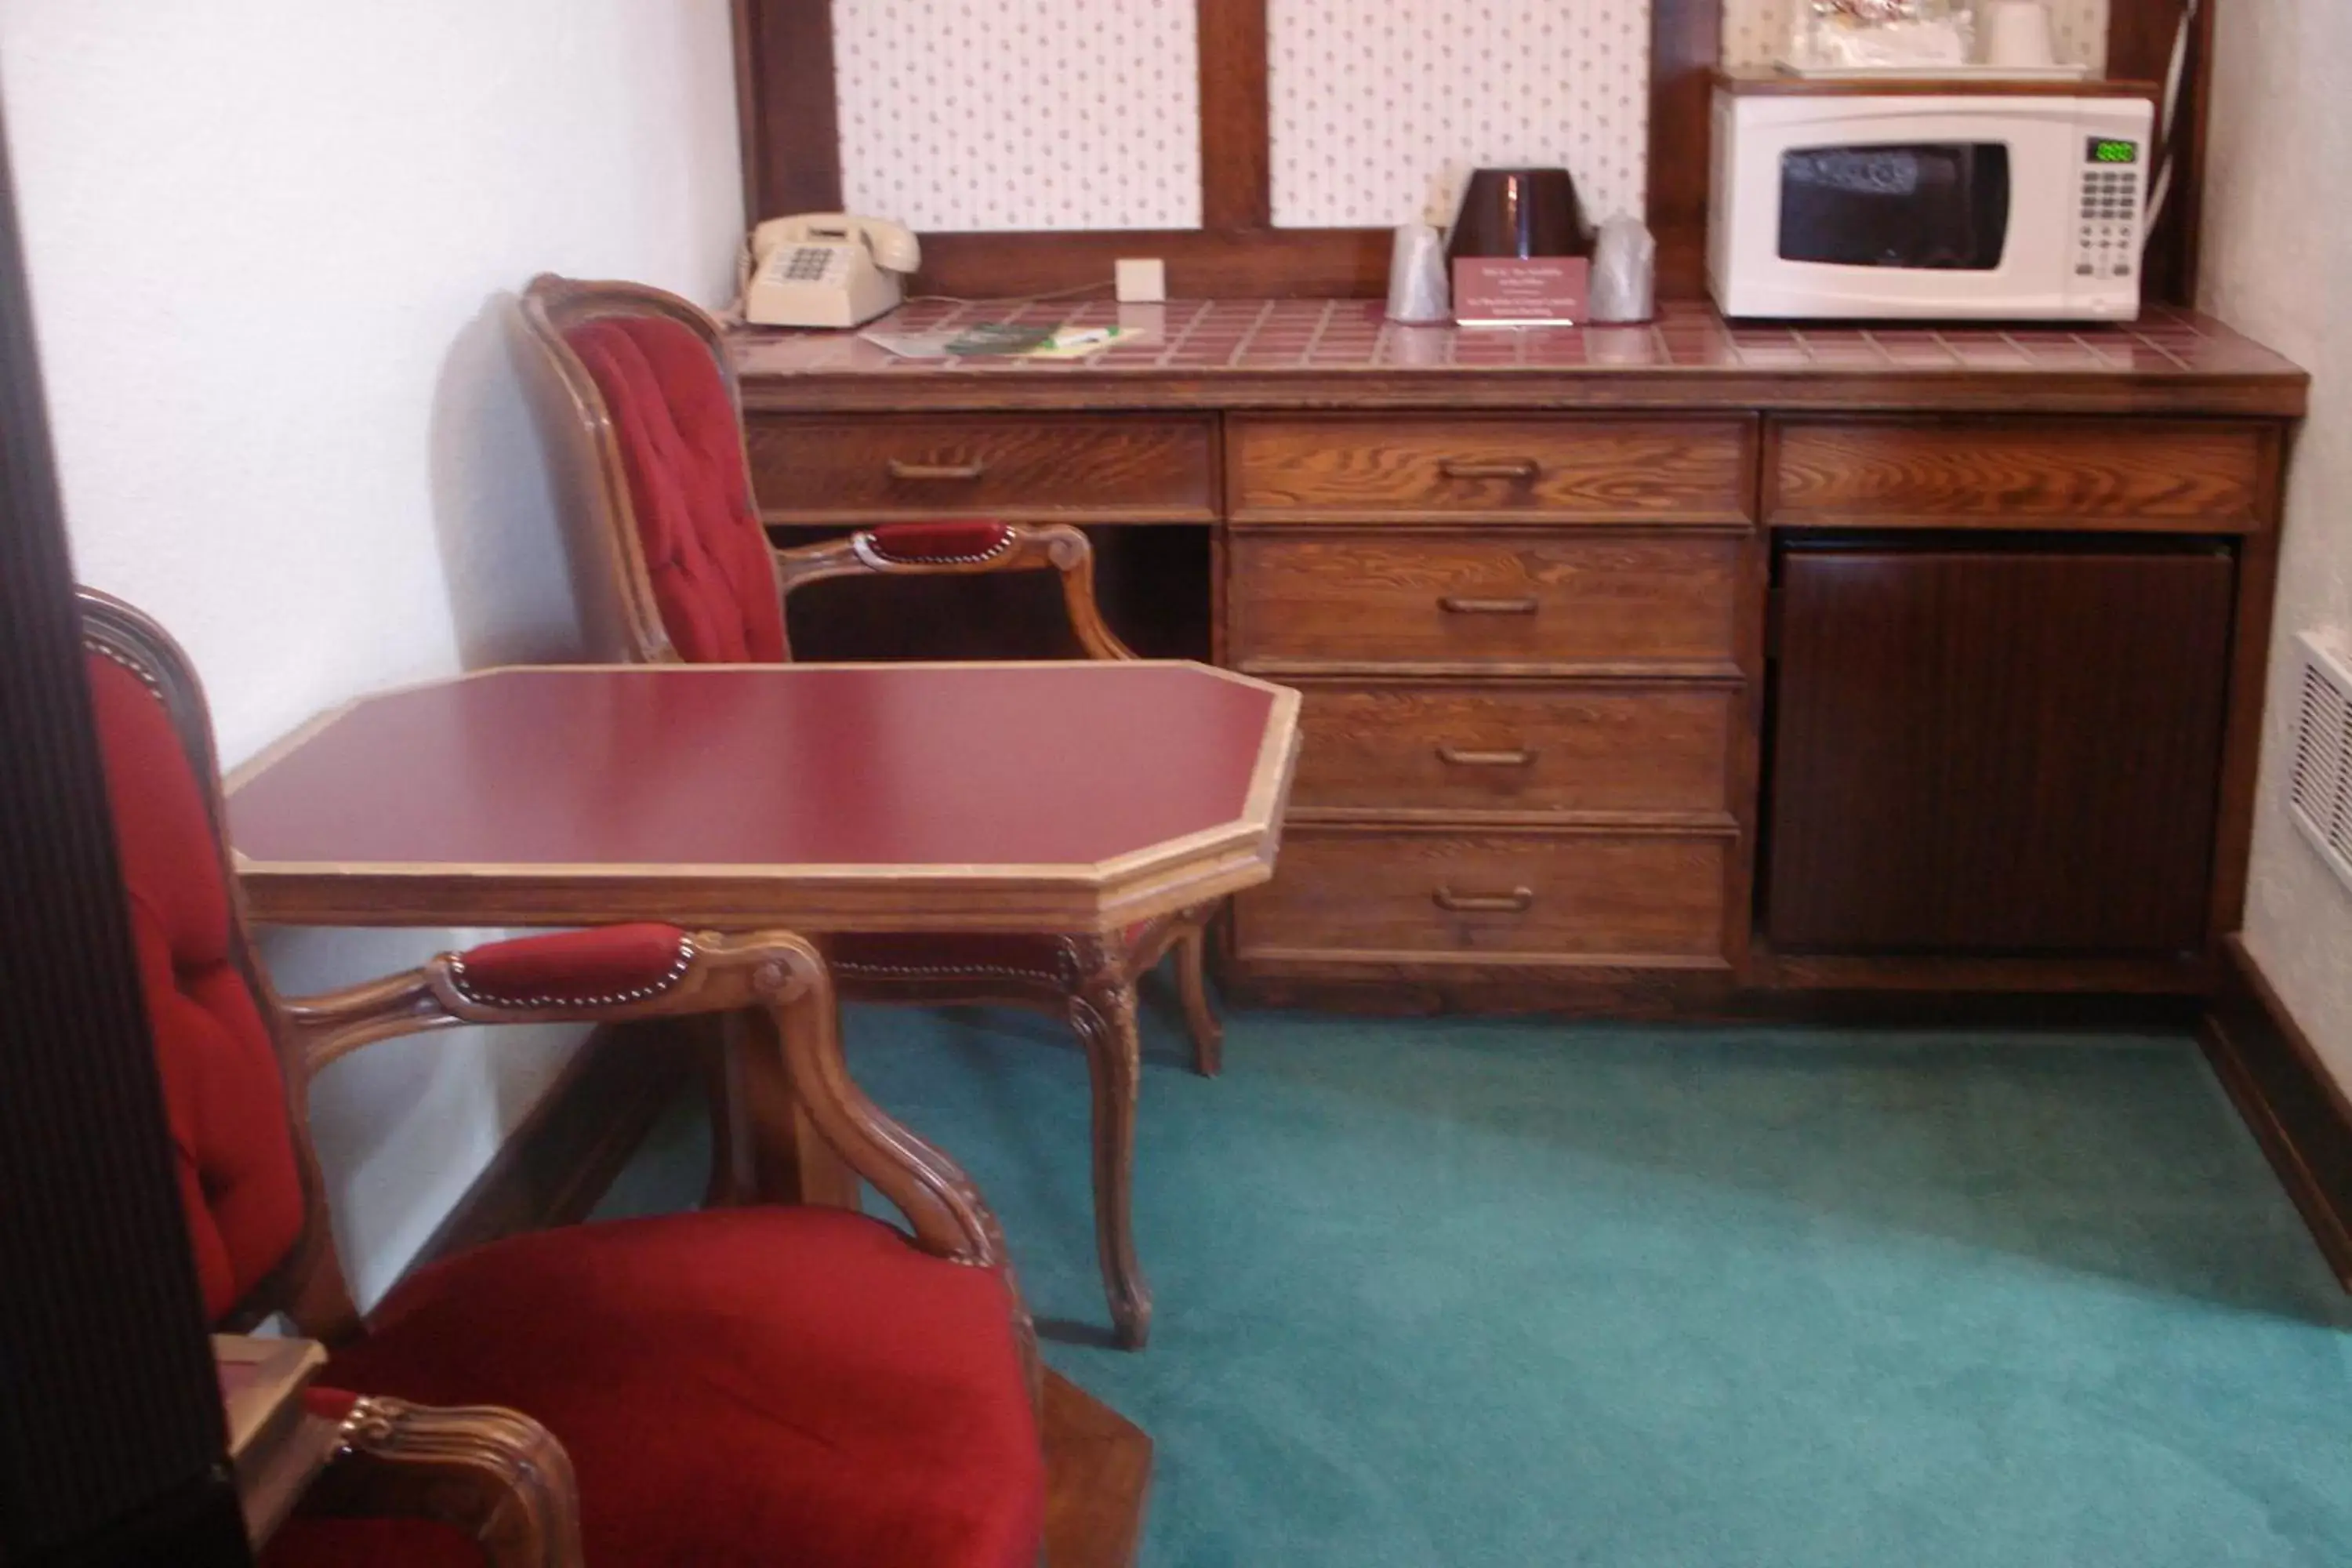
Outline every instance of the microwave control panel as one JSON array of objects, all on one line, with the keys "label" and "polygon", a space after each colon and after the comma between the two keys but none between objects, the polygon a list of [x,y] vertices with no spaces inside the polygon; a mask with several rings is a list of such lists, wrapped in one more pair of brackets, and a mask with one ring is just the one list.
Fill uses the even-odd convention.
[{"label": "microwave control panel", "polygon": [[2088,139],[2082,171],[2074,273],[2078,280],[2131,279],[2136,277],[2140,256],[2145,147],[2140,142],[2123,138],[2094,137]]}]

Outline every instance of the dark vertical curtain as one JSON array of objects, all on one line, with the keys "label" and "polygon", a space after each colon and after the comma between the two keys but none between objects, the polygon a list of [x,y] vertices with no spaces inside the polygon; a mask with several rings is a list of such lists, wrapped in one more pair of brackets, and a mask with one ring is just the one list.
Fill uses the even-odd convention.
[{"label": "dark vertical curtain", "polygon": [[4,135],[0,135],[0,1566],[169,1563],[194,1568],[248,1562],[224,1453],[224,1423],[201,1304],[177,1199],[162,1104],[131,952],[88,697]]}]

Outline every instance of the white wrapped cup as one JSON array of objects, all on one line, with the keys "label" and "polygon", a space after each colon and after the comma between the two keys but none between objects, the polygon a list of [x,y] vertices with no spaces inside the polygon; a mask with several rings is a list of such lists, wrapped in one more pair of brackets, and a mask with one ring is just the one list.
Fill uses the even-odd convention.
[{"label": "white wrapped cup", "polygon": [[1632,217],[1620,216],[1604,222],[1599,229],[1592,263],[1589,303],[1589,319],[1597,324],[1648,321],[1654,314],[1655,240],[1643,223]]},{"label": "white wrapped cup", "polygon": [[1388,320],[1403,323],[1434,323],[1450,320],[1451,303],[1441,235],[1433,226],[1424,223],[1409,223],[1397,226],[1393,237],[1386,312]]}]

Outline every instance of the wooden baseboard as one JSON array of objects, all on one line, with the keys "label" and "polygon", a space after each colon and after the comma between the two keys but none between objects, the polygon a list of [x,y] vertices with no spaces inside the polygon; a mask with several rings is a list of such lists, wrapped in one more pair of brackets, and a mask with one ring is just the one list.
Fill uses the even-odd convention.
[{"label": "wooden baseboard", "polygon": [[1047,1462],[1046,1562],[1050,1568],[1132,1568],[1138,1551],[1150,1478],[1152,1443],[1143,1431],[1050,1368],[1045,1372],[1044,1438]]},{"label": "wooden baseboard", "polygon": [[652,1020],[598,1028],[590,1036],[421,1250],[413,1268],[508,1236],[576,1223],[590,1213],[693,1073],[697,1050],[676,1020]]},{"label": "wooden baseboard", "polygon": [[2228,963],[2200,1036],[2208,1058],[2256,1137],[2339,1279],[2352,1291],[2352,1103],[2326,1068],[2239,938],[2227,942]]}]

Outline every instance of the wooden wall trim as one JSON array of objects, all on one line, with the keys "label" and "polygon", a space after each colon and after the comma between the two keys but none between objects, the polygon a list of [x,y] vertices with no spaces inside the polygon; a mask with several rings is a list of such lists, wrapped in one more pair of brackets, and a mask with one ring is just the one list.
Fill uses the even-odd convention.
[{"label": "wooden wall trim", "polygon": [[1323,229],[1090,231],[926,234],[921,240],[924,255],[918,290],[967,299],[1055,293],[1095,286],[1108,293],[1115,258],[1155,256],[1166,261],[1170,298],[1349,298],[1384,295],[1391,239],[1388,229]]},{"label": "wooden wall trim", "polygon": [[1712,74],[1720,61],[1722,0],[1653,0],[1648,173],[1647,221],[1657,242],[1657,291],[1661,298],[1700,298],[1706,295],[1705,259],[1711,162]]},{"label": "wooden wall trim", "polygon": [[748,223],[787,214],[837,211],[844,205],[831,0],[734,0],[740,127]]},{"label": "wooden wall trim", "polygon": [[1272,226],[1267,0],[1198,0],[1198,59],[1202,167],[1202,228],[1214,234],[1260,230]]},{"label": "wooden wall trim", "polygon": [[506,1237],[577,1223],[587,1216],[645,1141],[657,1119],[686,1087],[697,1062],[697,1036],[685,1020],[654,1020],[597,1028],[588,1038],[421,1249],[412,1268]]},{"label": "wooden wall trim", "polygon": [[[2145,267],[2147,298],[2157,302],[2192,305],[2197,289],[2208,123],[2211,95],[2212,28],[2216,0],[2201,5],[2184,75],[2179,123],[2172,150],[2176,163],[2172,198],[2148,239]],[[2107,74],[2113,79],[2163,82],[2188,0],[2115,0],[2111,14]]]},{"label": "wooden wall trim", "polygon": [[2239,937],[2227,942],[2224,973],[2200,1036],[2206,1054],[2343,1285],[2352,1291],[2352,1105]]}]

